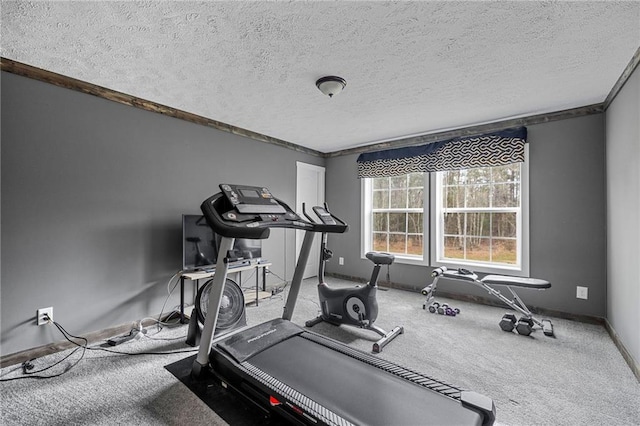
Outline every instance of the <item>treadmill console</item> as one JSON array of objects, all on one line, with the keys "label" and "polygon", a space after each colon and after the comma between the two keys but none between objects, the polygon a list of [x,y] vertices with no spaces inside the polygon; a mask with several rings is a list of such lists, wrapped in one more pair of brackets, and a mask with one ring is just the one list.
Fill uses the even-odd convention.
[{"label": "treadmill console", "polygon": [[286,213],[286,209],[280,205],[266,187],[260,187],[225,184],[221,184],[220,188],[228,200],[240,214],[250,214],[254,213],[259,214],[281,214]]},{"label": "treadmill console", "polygon": [[237,238],[260,239],[268,238],[270,228],[290,228],[315,232],[323,232],[342,233],[347,230],[348,226],[323,208],[317,206],[316,214],[321,218],[322,223],[302,218],[297,214],[285,203],[274,197],[267,187],[226,184],[220,184],[221,192],[210,197],[202,203],[201,209],[207,222],[214,232],[224,237]]}]

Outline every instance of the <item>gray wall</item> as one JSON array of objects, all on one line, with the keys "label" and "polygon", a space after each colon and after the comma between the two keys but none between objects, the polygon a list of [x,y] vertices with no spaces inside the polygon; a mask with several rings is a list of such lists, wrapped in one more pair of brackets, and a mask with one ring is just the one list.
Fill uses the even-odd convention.
[{"label": "gray wall", "polygon": [[640,258],[640,86],[640,72],[637,68],[606,111],[607,201],[607,283],[607,319],[636,363],[640,363],[640,276],[638,269]]},{"label": "gray wall", "polygon": [[[350,233],[329,239],[335,258],[345,257],[345,266],[330,261],[327,272],[366,278],[370,275],[370,262],[360,258],[360,183],[356,176],[356,155],[323,159],[115,103],[2,72],[2,225],[1,350],[3,355],[61,340],[51,327],[33,326],[36,308],[54,306],[54,317],[72,332],[81,333],[98,330],[159,313],[166,296],[167,281],[180,267],[181,238],[180,214],[197,213],[202,200],[217,191],[217,184],[224,181],[252,184],[263,183],[284,200],[295,203],[296,160],[326,166],[326,198],[333,211],[350,223]],[[609,306],[606,302],[605,231],[605,114],[595,115],[529,126],[530,158],[530,185],[531,275],[549,279],[554,287],[542,292],[522,290],[522,296],[530,305],[571,313],[603,317],[606,309],[613,324],[638,355],[638,336],[629,324],[638,323],[637,303],[628,311],[627,291],[636,289],[639,285],[621,277],[635,276],[628,271],[610,278]],[[265,256],[274,261],[273,271],[289,280],[292,275],[295,242],[293,232],[274,231],[272,238],[264,243]],[[637,72],[607,113],[608,123],[616,119],[624,123],[617,133],[608,124],[608,138],[628,140],[636,122],[627,113],[632,95],[639,85]],[[430,268],[397,264],[391,267],[391,280],[409,289],[419,289],[430,282]],[[613,202],[609,196],[609,215],[631,209],[637,219],[638,201]],[[442,291],[485,296],[483,292],[469,286],[443,282]],[[631,163],[637,171],[638,154],[636,133],[635,159],[622,154],[616,159],[608,152],[610,168]],[[575,285],[589,286],[589,300],[575,299]],[[613,243],[627,242],[637,252],[637,238],[620,235]],[[171,308],[179,301],[176,293],[167,304]]]},{"label": "gray wall", "polygon": [[[552,283],[552,288],[544,291],[524,290],[520,292],[525,302],[533,306],[575,314],[605,317],[605,266],[604,127],[604,113],[530,126],[528,130],[530,172],[530,268],[531,276],[549,279]],[[335,213],[343,216],[350,225],[350,232],[342,236],[331,236],[329,243],[336,259],[341,256],[345,258],[345,265],[341,266],[335,261],[329,263],[327,272],[363,278],[369,277],[371,267],[369,261],[360,258],[360,183],[357,177],[356,154],[327,159],[327,200]],[[398,264],[391,265],[391,280],[404,287],[417,290],[429,283],[431,268]],[[444,283],[439,288],[446,292],[487,296],[484,291],[459,283]],[[576,299],[576,285],[589,287],[589,300]]]},{"label": "gray wall", "polygon": [[[64,339],[51,327],[38,327],[34,324],[37,308],[53,306],[55,319],[71,332],[76,334],[99,330],[159,313],[167,295],[167,281],[181,268],[181,214],[199,212],[200,203],[218,190],[217,184],[224,182],[265,185],[281,198],[295,206],[296,160],[323,166],[323,159],[105,100],[4,72],[2,76],[2,128],[1,187],[2,191],[1,352],[5,355]],[[273,230],[271,239],[264,242],[263,255],[274,262],[272,270],[281,277],[291,279],[295,244],[293,231]],[[167,304],[169,309],[178,304],[179,298],[176,291]]]}]

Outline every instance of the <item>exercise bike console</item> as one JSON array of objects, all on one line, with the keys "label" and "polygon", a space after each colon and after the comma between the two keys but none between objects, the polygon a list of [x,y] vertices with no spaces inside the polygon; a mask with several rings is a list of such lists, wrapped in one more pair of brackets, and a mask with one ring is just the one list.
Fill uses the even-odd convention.
[{"label": "exercise bike console", "polygon": [[331,213],[328,212],[327,209],[319,206],[314,206],[313,209],[316,214],[322,222],[323,223],[329,225],[337,225],[336,220],[332,217]]}]

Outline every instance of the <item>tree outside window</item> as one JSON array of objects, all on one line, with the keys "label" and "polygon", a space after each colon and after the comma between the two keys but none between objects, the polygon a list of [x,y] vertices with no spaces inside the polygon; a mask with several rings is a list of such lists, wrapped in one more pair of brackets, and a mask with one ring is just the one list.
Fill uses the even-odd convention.
[{"label": "tree outside window", "polygon": [[371,212],[372,216],[371,227],[372,239],[372,250],[404,255],[422,257],[424,252],[424,178],[422,173],[413,173],[406,175],[395,177],[376,178],[372,179],[372,207]]},{"label": "tree outside window", "polygon": [[442,227],[440,251],[436,254],[440,260],[459,260],[498,264],[515,265],[519,263],[518,252],[518,224],[521,206],[521,182],[520,163],[505,166],[489,167],[443,172],[439,173],[440,192],[442,197],[438,212]]}]

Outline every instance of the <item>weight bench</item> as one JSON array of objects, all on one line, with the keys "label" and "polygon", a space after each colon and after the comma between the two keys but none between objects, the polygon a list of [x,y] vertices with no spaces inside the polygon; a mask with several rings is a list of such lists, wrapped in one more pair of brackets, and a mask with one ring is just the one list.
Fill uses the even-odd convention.
[{"label": "weight bench", "polygon": [[[488,275],[481,279],[473,272],[462,268],[455,270],[450,270],[445,267],[439,267],[432,272],[433,282],[429,285],[422,289],[421,293],[427,297],[423,305],[423,310],[433,302],[438,280],[443,277],[449,279],[468,282],[482,288],[523,315],[517,322],[514,314],[505,314],[499,324],[503,331],[511,332],[515,328],[518,334],[529,336],[537,324],[546,336],[554,336],[553,326],[550,320],[545,319],[541,320],[536,319],[512,287],[518,287],[541,290],[550,288],[551,284],[546,280],[530,278],[496,275]],[[514,298],[510,299],[491,286],[505,286]]]}]

